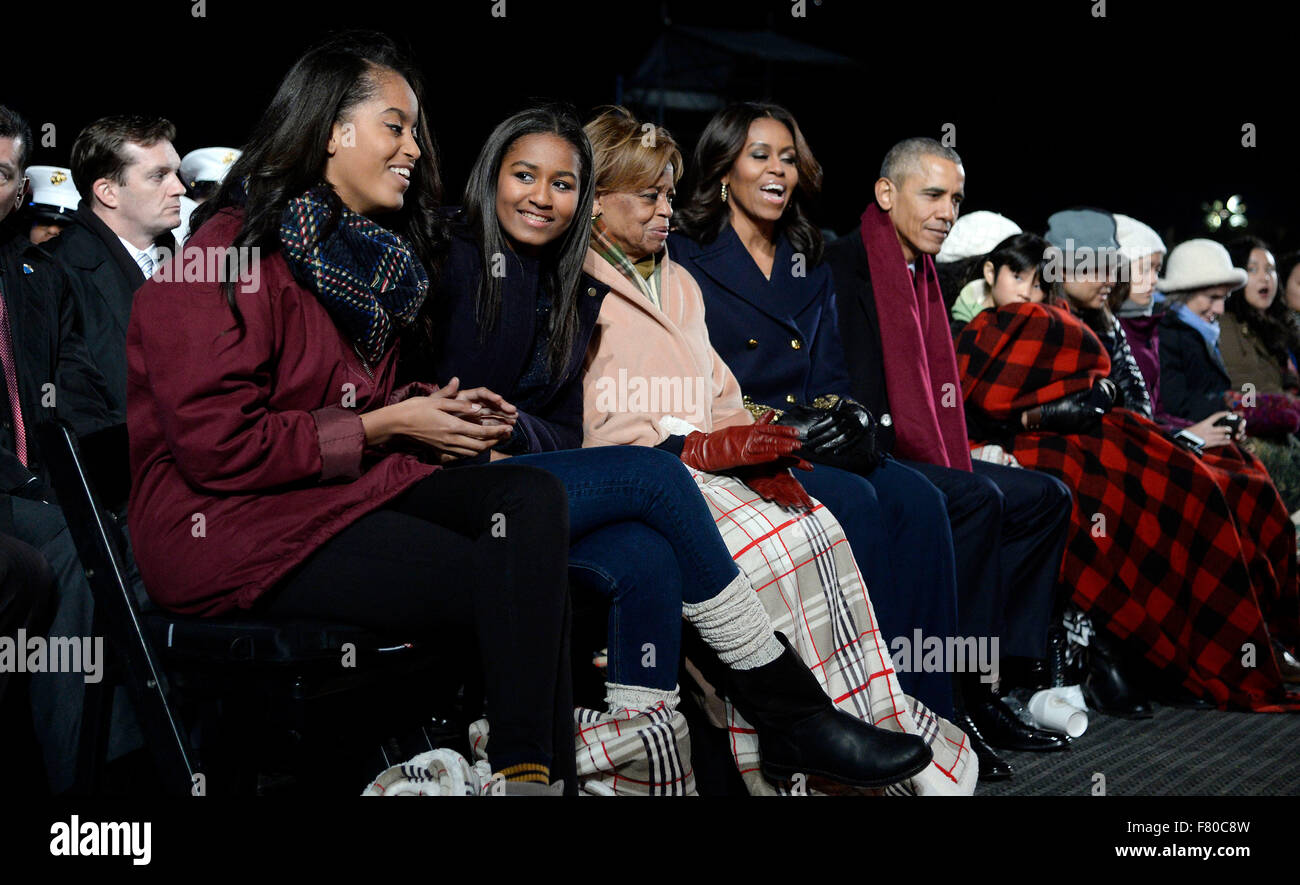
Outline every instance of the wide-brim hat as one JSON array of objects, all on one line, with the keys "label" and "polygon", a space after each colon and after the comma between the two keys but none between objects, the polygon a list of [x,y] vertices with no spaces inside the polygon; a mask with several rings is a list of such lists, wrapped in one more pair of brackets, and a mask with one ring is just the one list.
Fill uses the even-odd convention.
[{"label": "wide-brim hat", "polygon": [[1159,279],[1158,286],[1164,292],[1173,293],[1231,284],[1234,290],[1245,285],[1249,274],[1243,269],[1235,267],[1227,250],[1224,246],[1210,239],[1198,238],[1181,242],[1169,254],[1164,267],[1165,275]]}]

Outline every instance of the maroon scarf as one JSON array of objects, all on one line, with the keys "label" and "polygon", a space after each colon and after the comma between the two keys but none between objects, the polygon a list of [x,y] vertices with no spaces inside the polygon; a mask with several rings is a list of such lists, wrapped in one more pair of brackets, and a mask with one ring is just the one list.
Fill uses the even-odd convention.
[{"label": "maroon scarf", "polygon": [[861,235],[867,253],[880,330],[886,388],[896,433],[899,456],[932,464],[970,471],[971,465],[961,389],[950,328],[933,260],[929,255],[919,256],[915,287],[909,273],[890,217],[873,202],[862,215]]}]

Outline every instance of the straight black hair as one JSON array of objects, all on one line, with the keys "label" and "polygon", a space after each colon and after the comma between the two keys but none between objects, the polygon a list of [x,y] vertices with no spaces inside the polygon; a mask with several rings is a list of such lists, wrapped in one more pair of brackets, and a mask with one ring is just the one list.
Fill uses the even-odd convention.
[{"label": "straight black hair", "polygon": [[[329,36],[308,49],[288,71],[238,159],[232,165],[215,195],[195,209],[190,230],[196,231],[220,210],[241,207],[245,218],[232,248],[260,247],[264,253],[278,250],[280,221],[288,202],[324,182],[327,148],[334,124],[343,120],[354,107],[370,98],[377,88],[376,75],[388,70],[403,77],[414,91],[420,112],[413,134],[420,151],[402,209],[381,219],[388,229],[404,237],[428,272],[431,292],[435,290],[441,257],[448,244],[447,224],[438,211],[443,188],[436,158],[436,146],[428,126],[421,78],[412,60],[387,36],[377,32],[349,31]],[[234,299],[235,280],[223,284],[237,327],[242,331],[244,323]],[[334,221],[341,217],[342,202],[331,188],[326,193]]]},{"label": "straight black hair", "polygon": [[571,144],[579,159],[578,205],[568,230],[542,250],[540,272],[552,300],[548,361],[553,372],[562,373],[568,364],[577,330],[577,298],[590,232],[589,220],[594,199],[593,152],[576,111],[567,104],[543,104],[520,111],[503,121],[492,131],[479,153],[468,180],[464,200],[467,221],[481,248],[481,272],[476,305],[476,318],[481,342],[499,321],[502,304],[502,280],[492,271],[495,258],[513,252],[513,246],[501,227],[496,211],[498,178],[502,162],[512,145],[525,135],[552,134]]}]

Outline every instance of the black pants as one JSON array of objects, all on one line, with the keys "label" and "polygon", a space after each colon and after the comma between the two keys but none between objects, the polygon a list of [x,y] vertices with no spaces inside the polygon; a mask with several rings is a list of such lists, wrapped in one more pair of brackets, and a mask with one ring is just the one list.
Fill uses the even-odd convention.
[{"label": "black pants", "polygon": [[1046,654],[1046,634],[1056,602],[1057,584],[1072,507],[1071,491],[1062,482],[1043,473],[975,461],[973,473],[911,461],[903,462],[920,472],[946,495],[957,569],[958,623],[963,636],[998,636],[1001,655],[1043,659]]},{"label": "black pants", "polygon": [[[0,637],[7,637],[16,642],[19,629],[35,634],[43,628],[44,615],[50,610],[54,594],[54,578],[51,569],[39,551],[17,539],[5,534],[0,534]],[[3,700],[11,675],[6,669],[0,669],[0,704]],[[15,648],[15,655],[26,655],[25,648]]]},{"label": "black pants", "polygon": [[491,729],[489,753],[495,771],[519,763],[553,764],[552,777],[575,785],[569,660],[567,563],[568,535],[566,492],[558,478],[533,467],[499,464],[442,471],[420,482],[385,507],[368,514],[331,539],[268,596],[268,611],[274,615],[337,619],[393,635],[435,638],[470,631],[480,651]]}]

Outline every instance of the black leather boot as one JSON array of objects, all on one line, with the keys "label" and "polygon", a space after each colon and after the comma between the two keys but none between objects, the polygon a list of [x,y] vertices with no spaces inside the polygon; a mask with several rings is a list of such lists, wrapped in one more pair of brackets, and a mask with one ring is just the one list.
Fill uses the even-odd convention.
[{"label": "black leather boot", "polygon": [[776,780],[790,780],[797,774],[823,778],[854,787],[881,787],[907,779],[923,770],[932,759],[932,751],[921,737],[880,729],[836,708],[815,677],[790,646],[783,633],[775,633],[785,650],[781,656],[764,666],[748,670],[727,670],[731,699],[758,733],[763,775]]},{"label": "black leather boot", "polygon": [[1100,630],[1091,637],[1087,657],[1087,670],[1083,685],[1083,692],[1089,707],[1105,714],[1130,719],[1148,719],[1153,717],[1152,707],[1142,691],[1128,673],[1122,641]]}]

